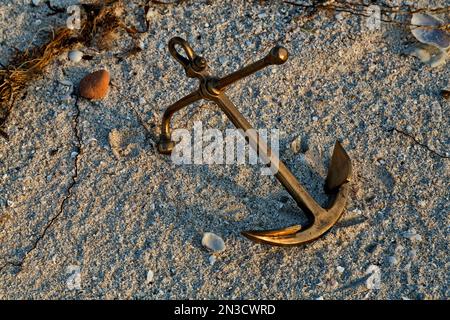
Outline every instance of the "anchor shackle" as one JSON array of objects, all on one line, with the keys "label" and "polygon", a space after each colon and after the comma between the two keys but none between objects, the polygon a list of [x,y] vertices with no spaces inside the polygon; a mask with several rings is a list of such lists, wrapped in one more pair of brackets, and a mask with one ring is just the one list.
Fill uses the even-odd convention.
[{"label": "anchor shackle", "polygon": [[[266,67],[272,65],[279,65],[285,63],[288,59],[289,55],[287,49],[281,46],[274,46],[265,57],[238,70],[221,78],[217,78],[210,75],[207,71],[208,68],[206,59],[196,54],[187,41],[179,37],[175,37],[169,40],[169,52],[183,67],[188,77],[197,78],[204,82],[204,86],[206,87],[209,94],[214,95],[218,95],[226,89],[229,85]],[[177,50],[177,46],[179,46],[183,49],[185,56]]]}]

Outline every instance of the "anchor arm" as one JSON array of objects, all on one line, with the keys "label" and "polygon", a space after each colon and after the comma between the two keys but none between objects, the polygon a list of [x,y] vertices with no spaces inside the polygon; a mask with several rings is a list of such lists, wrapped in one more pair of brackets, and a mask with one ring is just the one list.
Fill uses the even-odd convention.
[{"label": "anchor arm", "polygon": [[173,104],[166,109],[162,117],[161,129],[160,140],[158,144],[158,149],[160,153],[165,154],[170,154],[174,148],[175,144],[171,139],[171,129],[170,125],[172,116],[178,111],[183,108],[201,99],[202,98],[201,93],[197,90],[184,97]]}]

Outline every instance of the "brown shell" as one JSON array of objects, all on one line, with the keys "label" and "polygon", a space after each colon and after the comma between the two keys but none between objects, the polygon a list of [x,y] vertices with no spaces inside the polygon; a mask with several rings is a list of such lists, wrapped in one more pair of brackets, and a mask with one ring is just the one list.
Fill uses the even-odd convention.
[{"label": "brown shell", "polygon": [[98,70],[84,77],[80,82],[80,95],[85,98],[89,99],[93,99],[97,100],[102,99],[106,96],[108,91],[110,79],[110,73],[106,70]]}]

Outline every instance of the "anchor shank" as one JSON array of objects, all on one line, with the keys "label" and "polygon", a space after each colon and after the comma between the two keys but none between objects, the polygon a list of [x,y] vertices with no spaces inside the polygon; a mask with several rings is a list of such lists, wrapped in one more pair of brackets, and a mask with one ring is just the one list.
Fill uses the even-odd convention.
[{"label": "anchor shank", "polygon": [[[308,218],[313,220],[315,216],[324,211],[298,181],[288,168],[279,159],[272,151],[264,140],[259,138],[259,135],[254,131],[255,135],[250,134],[246,136],[251,147],[255,149],[259,154],[259,156],[270,160],[270,164],[275,165],[278,169],[275,176],[286,189],[303,211],[307,214]],[[241,114],[225,94],[221,94],[213,99],[236,127],[246,132],[253,129],[251,125]]]}]

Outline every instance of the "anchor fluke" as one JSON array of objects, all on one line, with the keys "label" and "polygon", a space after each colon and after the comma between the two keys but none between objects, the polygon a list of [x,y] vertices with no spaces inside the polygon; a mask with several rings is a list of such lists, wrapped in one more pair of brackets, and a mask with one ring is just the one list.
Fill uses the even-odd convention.
[{"label": "anchor fluke", "polygon": [[310,242],[318,238],[330,230],[339,219],[344,211],[346,200],[348,196],[348,184],[352,171],[351,159],[338,141],[336,141],[325,185],[325,189],[331,192],[337,192],[333,203],[330,208],[321,210],[317,212],[312,212],[313,217],[308,226],[295,225],[290,227],[275,230],[259,231],[245,231],[241,233],[252,241],[279,246],[294,246]]}]

